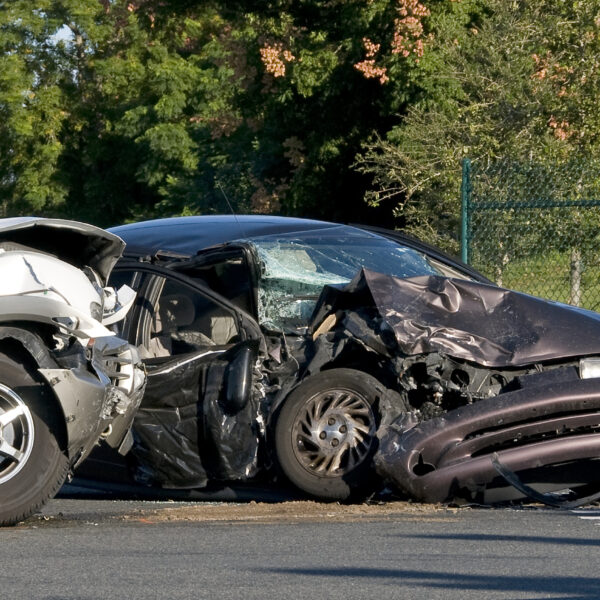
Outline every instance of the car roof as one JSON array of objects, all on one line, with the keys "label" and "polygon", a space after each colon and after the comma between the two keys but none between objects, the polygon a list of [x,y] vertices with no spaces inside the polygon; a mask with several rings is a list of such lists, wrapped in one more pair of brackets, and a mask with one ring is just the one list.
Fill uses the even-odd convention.
[{"label": "car roof", "polygon": [[267,215],[204,215],[200,216],[177,217],[153,220],[113,227],[108,230],[120,237],[127,243],[126,254],[154,254],[160,250],[192,255],[205,248],[235,240],[248,239],[274,234],[312,231],[340,227],[338,224],[315,220]]},{"label": "car roof", "polygon": [[126,242],[127,246],[124,254],[131,257],[173,253],[184,256],[192,256],[203,249],[237,240],[250,239],[276,234],[285,234],[340,229],[340,233],[361,232],[365,235],[374,235],[390,238],[429,255],[451,266],[480,281],[489,282],[486,278],[470,266],[432,246],[401,232],[388,230],[382,228],[357,225],[347,225],[317,220],[269,215],[202,215],[159,219],[127,224],[108,229]]}]

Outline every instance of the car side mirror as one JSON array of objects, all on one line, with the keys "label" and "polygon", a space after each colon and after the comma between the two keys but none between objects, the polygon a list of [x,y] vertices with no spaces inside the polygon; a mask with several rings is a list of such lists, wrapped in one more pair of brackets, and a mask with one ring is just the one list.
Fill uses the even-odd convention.
[{"label": "car side mirror", "polygon": [[222,406],[226,414],[233,415],[242,410],[246,405],[250,399],[252,387],[252,376],[253,366],[256,359],[257,350],[254,344],[244,344],[237,350],[235,357],[228,363],[225,379],[225,396],[222,402]]}]

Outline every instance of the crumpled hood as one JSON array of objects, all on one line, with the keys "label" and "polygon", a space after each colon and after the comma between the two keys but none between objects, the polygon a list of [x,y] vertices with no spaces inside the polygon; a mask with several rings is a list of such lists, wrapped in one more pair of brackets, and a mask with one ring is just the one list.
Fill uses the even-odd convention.
[{"label": "crumpled hood", "polygon": [[325,287],[315,310],[313,322],[317,326],[328,311],[349,310],[373,306],[393,332],[401,352],[406,355],[412,355],[436,352],[490,367],[514,367],[561,358],[600,354],[600,314],[486,284],[437,276],[424,276],[402,279],[363,269],[344,289]]},{"label": "crumpled hood", "polygon": [[105,284],[112,269],[124,250],[125,244],[118,236],[91,225],[68,220],[33,217],[18,217],[12,218],[0,219],[0,241],[8,241],[24,245],[36,250],[52,254],[72,265],[80,269],[89,265],[103,280]]}]

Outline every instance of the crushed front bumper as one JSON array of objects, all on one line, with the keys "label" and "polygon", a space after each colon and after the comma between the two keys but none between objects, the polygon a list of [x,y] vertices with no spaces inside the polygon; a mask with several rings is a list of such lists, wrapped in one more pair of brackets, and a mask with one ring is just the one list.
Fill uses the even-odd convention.
[{"label": "crushed front bumper", "polygon": [[[468,501],[486,501],[486,495],[491,497],[492,489],[507,484],[493,463],[496,462],[514,472],[535,472],[536,482],[543,485],[556,483],[556,469],[564,466],[565,481],[574,486],[599,481],[598,469],[600,454],[600,378],[548,384],[507,393],[453,410],[436,418],[417,423],[406,414],[379,431],[380,445],[374,459],[378,473],[387,481],[417,500],[429,502]],[[590,461],[596,475],[590,480],[577,475],[573,463]]]}]

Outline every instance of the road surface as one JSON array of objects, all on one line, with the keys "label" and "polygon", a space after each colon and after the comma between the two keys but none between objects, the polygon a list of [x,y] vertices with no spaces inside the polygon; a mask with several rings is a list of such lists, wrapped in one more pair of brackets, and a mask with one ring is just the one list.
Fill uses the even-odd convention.
[{"label": "road surface", "polygon": [[443,600],[550,598],[589,600],[600,598],[600,507],[567,512],[538,507],[515,509],[451,509],[395,502],[373,505],[343,506],[310,502],[258,503],[226,503],[134,502],[60,499],[50,502],[43,514],[15,527],[0,530],[0,555],[3,572],[0,587],[0,599],[36,598],[78,600],[117,598],[144,599],[263,599],[368,599],[383,598]]}]

